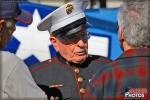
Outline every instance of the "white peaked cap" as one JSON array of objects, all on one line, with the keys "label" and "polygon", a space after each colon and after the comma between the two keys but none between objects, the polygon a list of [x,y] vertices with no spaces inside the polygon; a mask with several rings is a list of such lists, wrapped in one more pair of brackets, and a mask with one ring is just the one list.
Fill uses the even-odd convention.
[{"label": "white peaked cap", "polygon": [[37,28],[41,31],[46,31],[47,29],[50,33],[55,31],[72,23],[80,19],[85,17],[84,11],[83,11],[87,6],[87,2],[88,4],[87,0],[74,0],[60,7],[45,17],[39,24]]}]

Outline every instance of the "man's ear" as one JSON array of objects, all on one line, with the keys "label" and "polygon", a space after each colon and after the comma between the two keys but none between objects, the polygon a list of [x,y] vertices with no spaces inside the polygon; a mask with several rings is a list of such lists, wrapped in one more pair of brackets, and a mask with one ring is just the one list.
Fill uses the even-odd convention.
[{"label": "man's ear", "polygon": [[3,31],[2,33],[4,25],[4,20],[2,19],[0,19],[0,49],[4,48],[3,37]]},{"label": "man's ear", "polygon": [[1,33],[3,28],[4,22],[4,20],[2,19],[0,19],[0,33]]},{"label": "man's ear", "polygon": [[51,42],[57,53],[59,50],[58,41],[56,37],[52,36],[50,38],[50,42]]},{"label": "man's ear", "polygon": [[124,40],[124,37],[123,32],[121,28],[118,29],[118,34],[119,40],[122,40],[120,41]]}]

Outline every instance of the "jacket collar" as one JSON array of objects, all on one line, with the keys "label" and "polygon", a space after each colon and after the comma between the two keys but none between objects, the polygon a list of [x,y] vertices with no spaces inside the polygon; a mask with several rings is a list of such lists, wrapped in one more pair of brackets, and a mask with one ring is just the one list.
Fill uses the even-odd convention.
[{"label": "jacket collar", "polygon": [[119,58],[123,58],[136,57],[143,57],[141,56],[145,57],[149,56],[150,58],[150,48],[140,48],[136,49],[131,49],[124,52]]},{"label": "jacket collar", "polygon": [[58,53],[56,53],[56,57],[61,63],[66,64],[71,66],[80,67],[78,68],[83,68],[87,66],[89,61],[87,60],[90,60],[89,57],[87,58],[85,62],[81,64],[77,64],[70,62],[69,62]]}]

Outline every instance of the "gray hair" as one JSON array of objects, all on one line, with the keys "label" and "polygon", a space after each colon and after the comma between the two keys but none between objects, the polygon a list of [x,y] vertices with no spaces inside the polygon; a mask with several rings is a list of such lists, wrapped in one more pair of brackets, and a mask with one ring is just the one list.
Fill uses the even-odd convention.
[{"label": "gray hair", "polygon": [[137,47],[150,47],[150,8],[149,10],[150,6],[150,1],[148,0],[125,0],[123,4],[120,9],[118,16],[118,22],[119,26],[123,31],[125,41],[127,41],[127,42],[130,46]]}]

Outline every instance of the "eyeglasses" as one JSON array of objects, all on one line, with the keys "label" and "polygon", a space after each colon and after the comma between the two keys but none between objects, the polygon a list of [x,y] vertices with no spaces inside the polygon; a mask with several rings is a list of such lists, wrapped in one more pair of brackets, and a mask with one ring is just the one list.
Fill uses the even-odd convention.
[{"label": "eyeglasses", "polygon": [[81,32],[70,35],[65,35],[57,38],[61,41],[61,42],[68,45],[69,44],[76,44],[79,40],[83,40],[83,42],[87,42],[88,38],[90,38],[90,36],[88,32],[86,31],[82,32],[81,34]]}]

